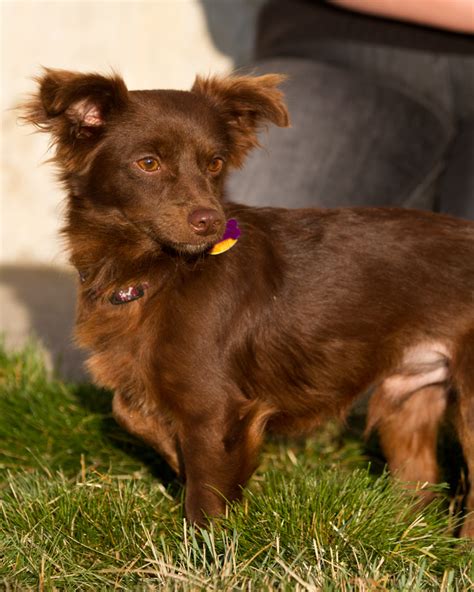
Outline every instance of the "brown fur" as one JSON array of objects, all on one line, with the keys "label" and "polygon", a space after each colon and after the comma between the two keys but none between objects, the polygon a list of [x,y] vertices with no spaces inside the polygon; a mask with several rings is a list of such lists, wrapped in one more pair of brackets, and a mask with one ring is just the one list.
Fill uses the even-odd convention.
[{"label": "brown fur", "polygon": [[[113,411],[119,423],[157,449],[186,480],[186,513],[195,522],[223,512],[226,500],[237,499],[255,467],[265,430],[308,431],[329,415],[342,415],[355,398],[371,387],[377,388],[369,413],[369,427],[377,427],[390,465],[405,481],[436,481],[437,475],[435,452],[438,425],[448,404],[447,389],[454,388],[459,433],[470,474],[474,475],[474,224],[431,213],[389,209],[289,210],[245,207],[223,201],[226,169],[241,165],[248,150],[258,145],[257,130],[268,122],[288,126],[288,117],[276,76],[197,79],[191,91],[128,91],[120,78],[46,70],[39,80],[39,91],[25,107],[26,120],[51,133],[56,147],[55,159],[69,197],[65,232],[73,264],[81,274],[76,335],[80,344],[90,350],[89,369],[98,383],[115,391]],[[243,233],[235,248],[216,257],[208,254],[209,248],[218,241],[228,217],[236,217]],[[146,285],[144,297],[116,307],[109,299],[118,289]],[[145,172],[136,164],[148,156],[160,163],[157,171]],[[466,519],[463,535],[474,536],[474,520]],[[474,510],[473,492],[467,497],[467,510]],[[216,172],[210,164],[222,160],[222,170]],[[195,219],[204,216],[203,227],[196,228]]]}]

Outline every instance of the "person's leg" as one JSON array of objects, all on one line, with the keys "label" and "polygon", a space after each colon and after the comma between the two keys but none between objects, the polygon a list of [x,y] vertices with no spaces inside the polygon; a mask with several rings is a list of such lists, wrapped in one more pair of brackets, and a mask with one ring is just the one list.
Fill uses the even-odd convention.
[{"label": "person's leg", "polygon": [[441,180],[439,194],[439,211],[463,218],[474,220],[474,121],[469,122],[460,122],[459,131],[449,153],[445,170]]},{"label": "person's leg", "polygon": [[449,120],[420,100],[395,88],[381,85],[377,78],[361,71],[354,72],[336,65],[295,58],[279,58],[260,61],[255,73],[282,72],[290,76],[284,87],[293,126],[289,130],[271,129],[261,137],[265,149],[253,153],[242,170],[233,174],[228,184],[228,195],[231,200],[254,205],[267,205],[291,207],[318,206],[378,205],[429,208],[433,207],[434,189],[443,165],[444,154],[451,140],[452,132]]},{"label": "person's leg", "polygon": [[440,184],[439,203],[440,211],[457,216],[474,220],[474,56],[448,56],[450,70],[451,86],[453,93],[454,112],[457,116],[456,128],[457,133],[448,155],[446,167]]}]

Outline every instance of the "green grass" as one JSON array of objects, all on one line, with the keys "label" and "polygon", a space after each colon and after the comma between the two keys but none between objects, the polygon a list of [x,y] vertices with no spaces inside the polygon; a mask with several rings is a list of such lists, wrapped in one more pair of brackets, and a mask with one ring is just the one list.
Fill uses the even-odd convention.
[{"label": "green grass", "polygon": [[320,590],[470,590],[473,586],[472,547],[450,535],[455,524],[445,495],[425,511],[416,510],[409,496],[382,471],[377,475],[368,467],[363,444],[358,438],[342,438],[340,429],[332,424],[307,441],[269,442],[265,448],[261,466],[248,487],[243,504],[232,507],[227,516],[208,530],[194,530],[183,518],[182,489],[159,459],[117,427],[110,415],[110,394],[88,385],[66,384],[48,377],[38,350],[32,347],[15,354],[0,353],[0,589],[11,590]]}]

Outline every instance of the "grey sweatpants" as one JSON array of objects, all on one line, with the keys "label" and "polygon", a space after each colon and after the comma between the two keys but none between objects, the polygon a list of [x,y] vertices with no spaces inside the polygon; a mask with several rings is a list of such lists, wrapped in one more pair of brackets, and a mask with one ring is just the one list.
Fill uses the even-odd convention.
[{"label": "grey sweatpants", "polygon": [[474,219],[474,59],[469,56],[437,56],[421,51],[324,40],[313,49],[314,57],[277,57],[259,61],[253,69],[255,73],[280,72],[289,76],[283,87],[288,103],[292,125],[289,129],[271,128],[260,137],[265,149],[254,151],[243,168],[232,175],[228,184],[228,198],[241,203],[290,207],[369,205],[400,206],[439,210],[459,216]]}]

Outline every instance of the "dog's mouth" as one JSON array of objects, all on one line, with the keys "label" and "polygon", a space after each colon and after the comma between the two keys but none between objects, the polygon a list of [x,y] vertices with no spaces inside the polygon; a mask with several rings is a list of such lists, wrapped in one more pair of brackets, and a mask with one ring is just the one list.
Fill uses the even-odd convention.
[{"label": "dog's mouth", "polygon": [[199,255],[208,251],[215,244],[216,240],[212,240],[196,244],[197,243],[179,242],[172,242],[168,241],[165,243],[162,242],[161,244],[165,244],[166,246],[179,254],[188,255]]},{"label": "dog's mouth", "polygon": [[175,245],[175,249],[183,253],[190,254],[198,254],[206,250],[211,255],[218,255],[227,251],[234,247],[241,235],[241,231],[237,219],[233,218],[229,218],[226,223],[224,231],[221,235],[219,240],[206,241],[198,244],[194,243],[182,243]]},{"label": "dog's mouth", "polygon": [[213,245],[219,241],[219,236],[209,236],[198,238],[196,235],[197,240],[193,242],[186,240],[175,240],[167,236],[162,232],[153,224],[146,221],[138,220],[134,220],[122,213],[126,219],[128,223],[132,225],[136,230],[145,235],[161,250],[173,251],[179,254],[192,255],[198,255],[212,248]]},{"label": "dog's mouth", "polygon": [[140,230],[146,234],[159,248],[174,252],[181,255],[199,255],[205,253],[214,246],[220,240],[219,237],[213,236],[203,238],[197,242],[183,241],[173,240],[164,236],[155,228],[145,224],[146,225],[140,225]]},{"label": "dog's mouth", "polygon": [[198,256],[207,252],[212,252],[214,248],[221,243],[223,239],[227,237],[229,223],[235,222],[235,220],[229,220],[225,226],[224,233],[214,234],[214,233],[207,236],[190,235],[191,240],[185,240],[189,237],[183,237],[184,240],[175,239],[179,237],[170,237],[153,223],[147,220],[134,220],[122,212],[128,223],[135,227],[136,230],[145,235],[156,245],[157,249],[171,253],[187,256]]}]

